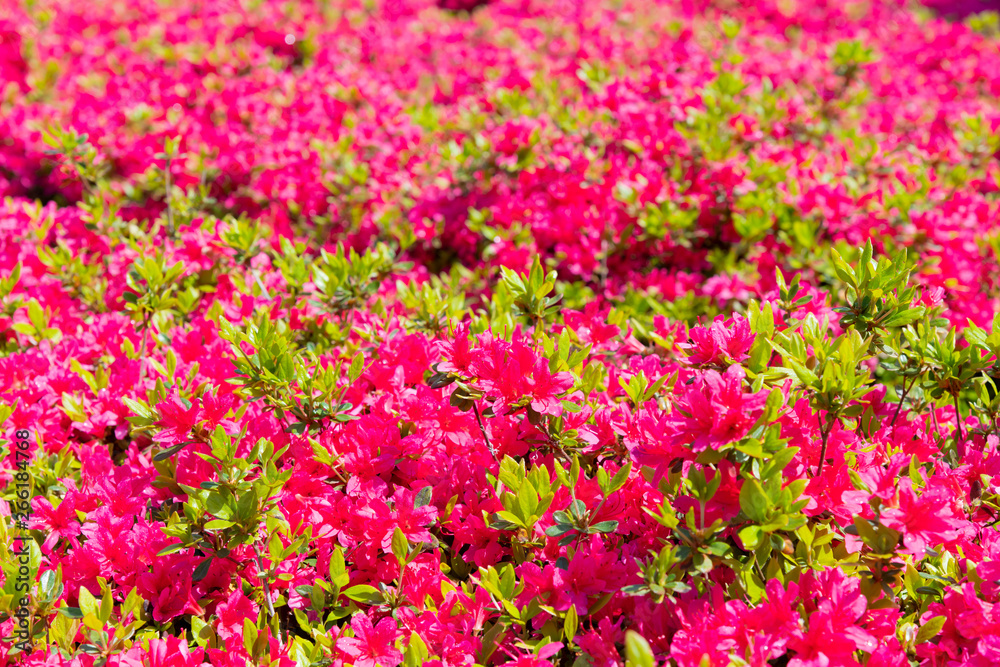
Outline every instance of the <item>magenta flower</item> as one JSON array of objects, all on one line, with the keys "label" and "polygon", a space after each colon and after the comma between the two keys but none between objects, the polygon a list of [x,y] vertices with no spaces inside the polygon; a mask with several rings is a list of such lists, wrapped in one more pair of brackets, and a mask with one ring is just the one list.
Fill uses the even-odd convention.
[{"label": "magenta flower", "polygon": [[219,621],[216,627],[216,632],[222,639],[227,641],[233,638],[241,642],[243,634],[243,621],[248,618],[256,622],[257,612],[256,604],[255,606],[238,587],[229,596],[226,600],[218,604],[216,611]]},{"label": "magenta flower", "polygon": [[689,334],[691,342],[678,344],[680,348],[686,351],[688,356],[687,361],[693,365],[724,365],[732,363],[740,363],[749,358],[749,353],[754,341],[754,335],[746,318],[737,315],[727,321],[721,316],[717,317],[709,327],[693,327]]},{"label": "magenta flower", "polygon": [[205,650],[201,648],[190,649],[188,643],[180,638],[171,636],[161,639],[151,639],[147,650],[140,646],[135,646],[122,656],[120,667],[207,667],[210,663],[205,661]]},{"label": "magenta flower", "polygon": [[712,370],[707,371],[686,389],[676,403],[676,416],[672,419],[677,432],[674,442],[683,443],[696,452],[725,444],[743,438],[759,417],[767,398],[766,391],[751,393],[744,391],[744,372],[741,366],[732,365],[722,374]]},{"label": "magenta flower", "polygon": [[884,525],[902,533],[905,552],[921,559],[928,549],[958,539],[968,521],[956,513],[954,506],[954,496],[942,485],[930,482],[919,495],[914,491],[912,481],[905,477],[900,480],[895,506],[885,507],[881,510],[880,522]]},{"label": "magenta flower", "polygon": [[187,408],[179,397],[174,397],[157,405],[161,415],[161,419],[157,424],[162,428],[155,437],[156,441],[163,444],[172,445],[189,440],[191,430],[197,422],[199,407],[197,399]]},{"label": "magenta flower", "polygon": [[396,622],[390,618],[383,619],[375,627],[365,613],[358,613],[351,619],[351,626],[355,633],[355,637],[342,637],[337,639],[337,647],[351,657],[355,667],[394,667],[402,661],[403,653],[393,646],[399,634]]},{"label": "magenta flower", "polygon": [[472,352],[472,360],[468,365],[469,372],[476,380],[476,385],[490,398],[495,413],[501,414],[524,398],[529,396],[532,409],[542,414],[560,415],[563,409],[558,397],[570,389],[573,383],[572,374],[564,372],[550,373],[548,360],[538,355],[531,347],[517,340],[510,342],[484,334],[477,339],[479,344]]},{"label": "magenta flower", "polygon": [[31,527],[43,531],[46,536],[42,546],[43,552],[51,549],[61,540],[69,540],[81,534],[81,526],[75,511],[75,505],[72,493],[54,506],[47,498],[37,497],[32,501],[34,515]]}]

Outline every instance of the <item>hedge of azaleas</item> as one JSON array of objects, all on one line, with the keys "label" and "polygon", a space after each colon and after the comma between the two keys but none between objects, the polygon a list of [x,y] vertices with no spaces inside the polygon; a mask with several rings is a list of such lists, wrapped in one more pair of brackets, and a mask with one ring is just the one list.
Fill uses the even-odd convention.
[{"label": "hedge of azaleas", "polygon": [[520,665],[986,667],[1000,664],[1000,350],[1000,21],[991,13],[948,24],[921,7],[888,0],[640,0],[128,1],[42,0],[0,7],[0,399],[4,443],[0,655],[7,664],[97,666]]}]

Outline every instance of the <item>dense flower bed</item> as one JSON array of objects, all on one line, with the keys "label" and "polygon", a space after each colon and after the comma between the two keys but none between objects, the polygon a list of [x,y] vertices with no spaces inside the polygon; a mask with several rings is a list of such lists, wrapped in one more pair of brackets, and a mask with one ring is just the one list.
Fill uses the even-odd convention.
[{"label": "dense flower bed", "polygon": [[1000,399],[992,377],[1000,377],[1000,26],[994,13],[948,24],[921,7],[887,0],[675,0],[430,0],[251,2],[38,0],[0,7],[0,419],[4,424],[0,657],[10,665],[515,665],[991,667],[1000,663]]}]

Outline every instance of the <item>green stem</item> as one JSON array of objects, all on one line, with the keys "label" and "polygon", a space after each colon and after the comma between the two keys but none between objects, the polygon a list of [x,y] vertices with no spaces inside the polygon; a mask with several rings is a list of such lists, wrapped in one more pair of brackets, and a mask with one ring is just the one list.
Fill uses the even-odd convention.
[{"label": "green stem", "polygon": [[956,422],[958,438],[956,444],[957,453],[960,461],[965,458],[966,450],[964,434],[962,429],[961,420],[961,415],[959,409],[958,395],[953,393],[953,402],[955,410]]},{"label": "green stem", "polygon": [[169,234],[172,239],[175,235],[175,229],[174,222],[171,199],[171,190],[172,188],[170,168],[171,164],[171,159],[168,157],[166,161],[165,177],[166,199],[167,210],[168,228]]}]

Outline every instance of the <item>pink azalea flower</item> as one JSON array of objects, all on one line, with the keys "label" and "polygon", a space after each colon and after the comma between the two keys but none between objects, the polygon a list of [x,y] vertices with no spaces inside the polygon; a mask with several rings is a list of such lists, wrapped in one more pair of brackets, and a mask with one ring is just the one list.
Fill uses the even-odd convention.
[{"label": "pink azalea flower", "polygon": [[120,667],[206,667],[210,664],[204,660],[205,652],[203,648],[190,649],[186,640],[168,635],[165,639],[150,639],[148,648],[134,647],[122,656]]},{"label": "pink azalea flower", "polygon": [[81,527],[75,511],[75,504],[72,494],[68,494],[58,505],[54,505],[45,497],[36,497],[33,501],[33,511],[32,528],[41,530],[47,535],[42,545],[43,551],[51,550],[59,540],[70,540],[81,534]]},{"label": "pink azalea flower", "polygon": [[154,438],[157,442],[169,445],[177,444],[190,439],[191,430],[197,422],[199,410],[198,400],[194,401],[189,408],[185,406],[179,397],[175,396],[171,399],[158,404],[157,408],[162,416],[158,424],[161,428]]},{"label": "pink azalea flower", "polygon": [[337,640],[337,647],[351,657],[355,667],[394,667],[402,662],[403,654],[393,646],[399,634],[396,622],[390,618],[383,619],[374,627],[366,614],[360,613],[351,618],[351,626],[355,633],[355,637],[342,637]]},{"label": "pink azalea flower", "polygon": [[956,513],[954,506],[954,498],[949,491],[937,483],[929,482],[921,494],[914,492],[912,481],[908,478],[902,478],[899,483],[899,488],[894,505],[881,509],[880,520],[883,525],[902,533],[905,552],[921,559],[928,549],[959,538],[962,529],[967,521]]},{"label": "pink azalea flower", "polygon": [[228,598],[217,606],[215,612],[219,619],[216,629],[218,636],[224,640],[235,639],[242,642],[243,630],[243,621],[248,618],[256,622],[258,612],[256,607],[238,587],[232,592]]},{"label": "pink azalea flower", "polygon": [[726,321],[722,316],[717,317],[709,327],[693,327],[689,334],[691,342],[677,345],[688,353],[687,362],[693,365],[726,365],[730,363],[740,363],[749,358],[749,352],[755,340],[748,320],[738,315]]},{"label": "pink azalea flower", "polygon": [[677,431],[675,441],[686,445],[696,452],[738,440],[745,436],[759,417],[767,397],[765,390],[755,393],[745,392],[743,386],[745,374],[740,366],[732,365],[722,374],[712,370],[707,371],[688,387],[676,403],[676,417],[672,420]]},{"label": "pink azalea flower", "polygon": [[153,618],[157,621],[163,623],[183,614],[199,614],[203,611],[192,594],[192,583],[191,576],[198,563],[192,557],[173,554],[156,563],[152,571],[139,576],[137,588],[144,599],[151,601]]}]

